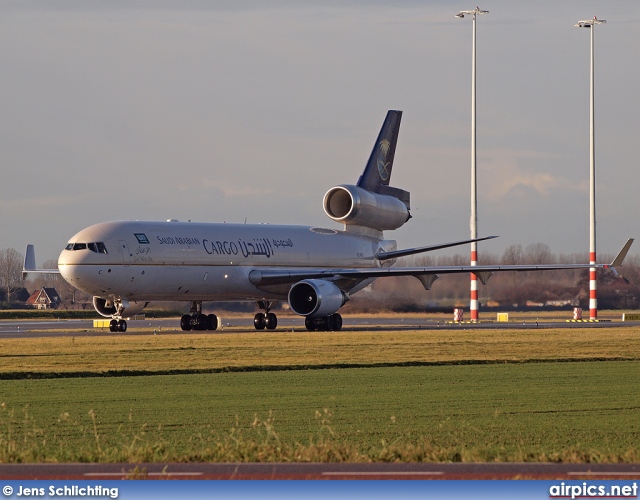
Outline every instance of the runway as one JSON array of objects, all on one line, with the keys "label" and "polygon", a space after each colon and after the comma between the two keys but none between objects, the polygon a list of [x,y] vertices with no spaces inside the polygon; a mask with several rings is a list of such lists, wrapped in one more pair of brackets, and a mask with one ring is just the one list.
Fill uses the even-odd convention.
[{"label": "runway", "polygon": [[545,463],[369,463],[365,464],[349,463],[332,464],[324,463],[147,463],[133,464],[125,463],[103,464],[96,463],[82,464],[73,463],[69,464],[0,464],[0,480],[34,479],[47,480],[98,480],[141,479],[278,480],[288,479],[301,480],[350,480],[395,479],[412,480],[491,479],[624,480],[640,480],[640,464],[567,464]]},{"label": "runway", "polygon": [[[439,320],[428,317],[421,318],[414,315],[408,316],[397,315],[393,317],[359,316],[355,317],[343,316],[343,330],[366,331],[381,329],[396,331],[409,330],[443,330],[488,329],[520,329],[524,330],[550,328],[622,328],[640,324],[638,321],[603,320],[596,322],[571,322],[560,319],[530,318],[520,321],[499,322],[488,320],[477,323],[462,322],[458,323],[443,319]],[[72,336],[89,336],[148,335],[150,331],[157,335],[183,333],[179,326],[179,318],[159,319],[129,320],[127,333],[110,333],[107,328],[101,329],[93,328],[93,320],[44,320],[40,321],[20,320],[0,320],[0,339],[5,338]],[[222,327],[215,331],[192,331],[187,333],[207,335],[225,334],[225,329],[233,328],[233,333],[255,333],[252,315],[234,316],[227,318],[221,315]],[[302,317],[279,316],[277,331],[306,331]],[[264,329],[263,333],[270,333]]]}]

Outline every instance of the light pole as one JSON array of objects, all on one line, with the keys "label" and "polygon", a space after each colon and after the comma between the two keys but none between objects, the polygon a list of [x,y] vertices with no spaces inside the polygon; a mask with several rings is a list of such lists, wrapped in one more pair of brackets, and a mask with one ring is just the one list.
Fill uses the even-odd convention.
[{"label": "light pole", "polygon": [[[582,28],[590,28],[591,33],[590,40],[590,54],[591,58],[590,63],[590,258],[590,264],[596,264],[596,220],[595,197],[595,144],[594,121],[594,37],[595,25],[606,23],[606,20],[600,20],[595,17],[591,20],[586,20],[580,21],[574,26]],[[590,298],[589,300],[590,320],[597,320],[597,285],[596,268],[590,268]]]},{"label": "light pole", "polygon": [[[471,137],[471,206],[470,231],[471,239],[477,239],[477,203],[476,158],[476,17],[480,14],[488,14],[489,11],[481,10],[477,7],[473,10],[461,11],[454,16],[458,18],[464,18],[466,14],[472,16],[473,33],[472,44],[472,100]],[[471,281],[470,286],[470,319],[475,323],[478,319],[478,286],[476,274],[471,273],[470,276]],[[470,262],[471,266],[477,266],[477,242],[471,242],[471,257]]]}]

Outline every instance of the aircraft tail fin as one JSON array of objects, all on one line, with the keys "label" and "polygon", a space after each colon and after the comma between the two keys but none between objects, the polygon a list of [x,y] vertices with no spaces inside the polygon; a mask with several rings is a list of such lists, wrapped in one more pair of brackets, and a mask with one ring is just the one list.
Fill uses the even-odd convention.
[{"label": "aircraft tail fin", "polygon": [[36,271],[35,249],[33,244],[28,244],[26,248],[25,259],[23,267],[23,272],[30,271]]},{"label": "aircraft tail fin", "polygon": [[402,111],[390,110],[387,114],[364,171],[357,182],[357,186],[371,192],[383,194],[384,188],[381,186],[389,186],[390,177],[394,159],[400,124],[402,115]]}]

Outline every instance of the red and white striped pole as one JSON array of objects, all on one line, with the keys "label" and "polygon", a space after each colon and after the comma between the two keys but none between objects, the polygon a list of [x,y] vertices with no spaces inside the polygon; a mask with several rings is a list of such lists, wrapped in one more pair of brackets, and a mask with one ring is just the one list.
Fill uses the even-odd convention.
[{"label": "red and white striped pole", "polygon": [[[477,277],[474,273],[470,273],[470,318],[472,322],[477,322],[479,318],[478,295],[478,281]],[[477,266],[477,256],[476,243],[474,242],[472,243],[471,258],[471,266]]]},{"label": "red and white striped pole", "polygon": [[[471,145],[471,204],[470,233],[471,239],[477,239],[477,185],[476,170],[477,166],[476,153],[476,16],[474,12],[473,19],[473,35],[472,78],[472,122]],[[479,318],[478,309],[478,282],[476,274],[470,273],[470,318],[471,322],[477,322]],[[477,242],[471,242],[470,266],[477,266]]]},{"label": "red and white striped pole", "polygon": [[[489,11],[482,11],[477,6],[474,10],[466,11],[461,11],[455,16],[462,19],[466,15],[471,15],[473,28],[472,49],[472,104],[471,135],[471,206],[470,229],[471,239],[477,239],[477,204],[476,159],[476,18],[478,14],[485,14]],[[470,319],[473,323],[478,321],[478,281],[475,274],[470,273]],[[471,255],[470,262],[471,266],[477,266],[477,242],[471,242]]]},{"label": "red and white striped pole", "polygon": [[[477,166],[476,153],[476,15],[474,12],[473,17],[472,82],[472,104],[471,159],[471,204],[470,233],[471,239],[477,239],[477,187],[476,170]],[[477,322],[479,318],[478,309],[478,283],[476,274],[470,273],[470,318],[471,322]],[[477,266],[477,242],[471,242],[470,266]]]},{"label": "red and white striped pole", "polygon": [[[595,144],[594,111],[594,26],[592,23],[591,28],[591,54],[590,77],[590,264],[596,264],[596,244],[595,191]],[[590,297],[589,304],[591,321],[597,319],[597,280],[595,268],[590,268]]]},{"label": "red and white striped pole", "polygon": [[[596,219],[595,196],[595,137],[594,114],[594,37],[595,25],[606,23],[606,20],[599,20],[594,16],[593,20],[580,21],[574,26],[586,28],[590,28],[591,32],[590,37],[590,140],[590,258],[590,264],[596,265]],[[596,268],[590,268],[590,293],[589,298],[590,320],[597,320],[597,283]]]},{"label": "red and white striped pole", "polygon": [[[591,320],[597,320],[597,285],[596,268],[590,268],[590,297],[589,299],[590,317]],[[595,265],[596,263],[596,252],[590,252],[590,264]]]}]

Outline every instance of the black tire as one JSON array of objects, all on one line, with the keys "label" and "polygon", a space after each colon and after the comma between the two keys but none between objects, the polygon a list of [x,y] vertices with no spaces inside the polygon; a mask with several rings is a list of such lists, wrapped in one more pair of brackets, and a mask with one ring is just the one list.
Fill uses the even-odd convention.
[{"label": "black tire", "polygon": [[190,331],[191,329],[191,316],[189,315],[183,315],[181,318],[180,323],[181,329],[184,331]]},{"label": "black tire", "polygon": [[210,330],[217,330],[218,324],[218,317],[214,314],[209,314],[207,317],[207,329]]},{"label": "black tire", "polygon": [[316,325],[314,319],[309,317],[306,317],[305,320],[305,326],[308,331],[315,331],[316,329]]},{"label": "black tire", "polygon": [[118,321],[114,319],[112,319],[109,324],[109,328],[110,332],[117,332],[118,330]]},{"label": "black tire", "polygon": [[198,320],[196,330],[206,330],[208,326],[208,319],[206,315],[202,314],[198,314],[197,317]]},{"label": "black tire", "polygon": [[265,314],[263,313],[257,313],[254,317],[254,326],[256,330],[264,330],[264,329],[266,325],[266,321]]},{"label": "black tire", "polygon": [[273,313],[267,313],[265,317],[265,325],[266,329],[270,330],[274,330],[277,326],[277,316]]},{"label": "black tire", "polygon": [[121,319],[117,323],[117,328],[119,332],[123,333],[127,331],[127,323],[126,321]]},{"label": "black tire", "polygon": [[336,313],[332,315],[333,317],[333,331],[341,331],[343,323],[341,315],[337,313]]},{"label": "black tire", "polygon": [[334,329],[334,315],[329,315],[324,318],[324,322],[323,323],[325,328],[323,329],[326,331],[333,331]]}]

